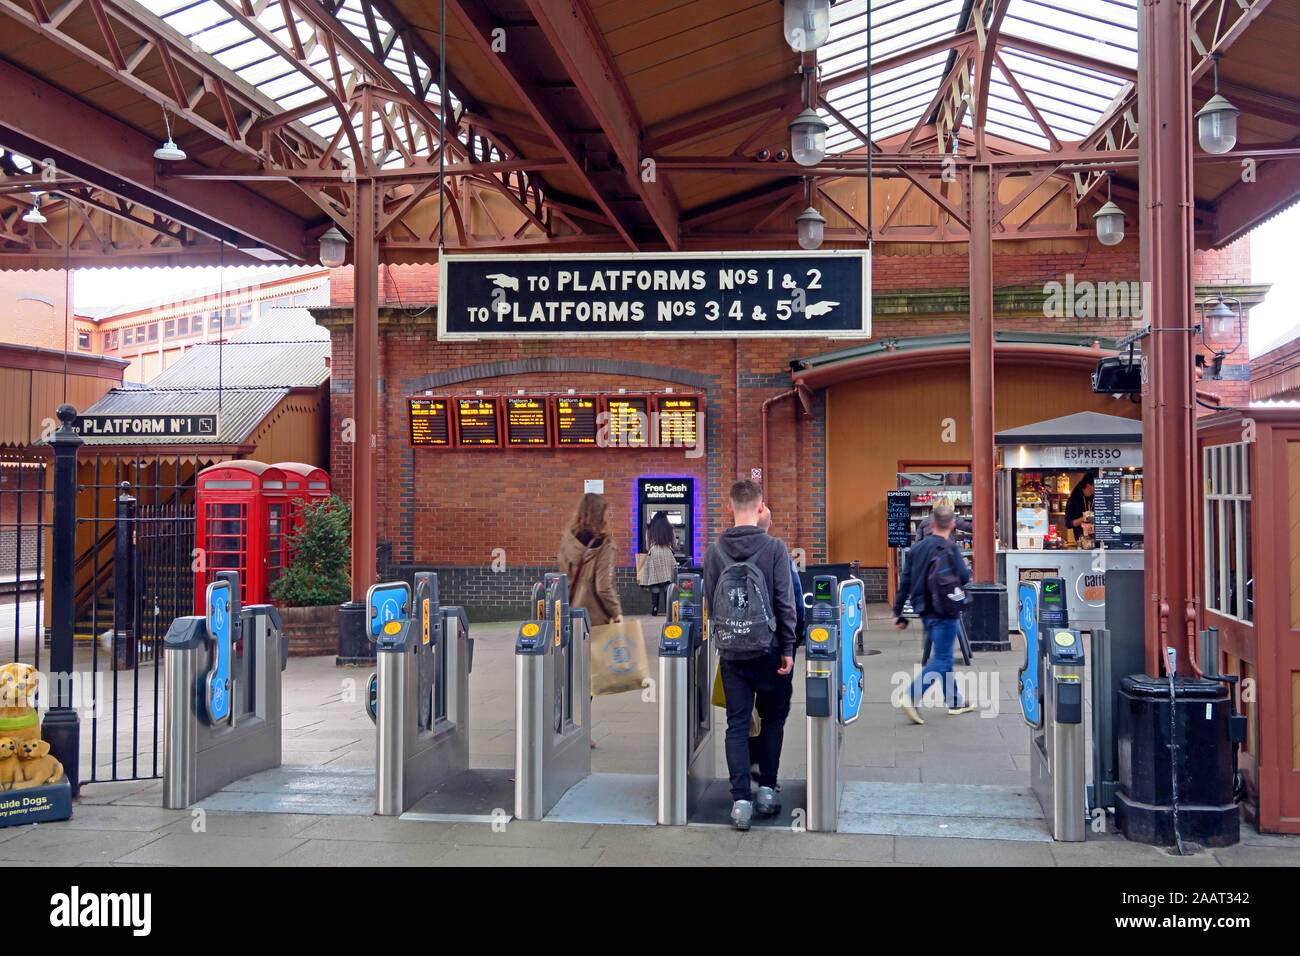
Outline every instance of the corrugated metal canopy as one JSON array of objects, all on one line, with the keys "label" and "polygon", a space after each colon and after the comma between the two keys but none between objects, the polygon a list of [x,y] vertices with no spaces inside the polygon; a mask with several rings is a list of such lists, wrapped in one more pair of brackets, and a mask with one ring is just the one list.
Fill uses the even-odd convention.
[{"label": "corrugated metal canopy", "polygon": [[87,415],[218,414],[218,436],[166,437],[148,435],[88,436],[83,439],[87,445],[242,445],[289,392],[289,388],[231,389],[184,390],[161,388],[112,390],[82,413]]}]

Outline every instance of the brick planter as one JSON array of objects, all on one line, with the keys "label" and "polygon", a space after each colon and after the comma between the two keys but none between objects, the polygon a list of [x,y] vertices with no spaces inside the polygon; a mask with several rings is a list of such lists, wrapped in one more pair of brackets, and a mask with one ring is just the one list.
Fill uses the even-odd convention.
[{"label": "brick planter", "polygon": [[337,652],[338,634],[338,606],[333,604],[324,606],[280,607],[279,611],[288,643],[289,657],[333,655]]}]

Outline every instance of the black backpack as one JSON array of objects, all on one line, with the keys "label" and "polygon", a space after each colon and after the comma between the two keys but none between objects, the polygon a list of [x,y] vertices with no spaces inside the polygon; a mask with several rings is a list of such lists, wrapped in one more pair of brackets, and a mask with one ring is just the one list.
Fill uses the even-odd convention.
[{"label": "black backpack", "polygon": [[936,617],[949,619],[959,617],[970,602],[970,598],[964,588],[962,579],[953,562],[963,560],[959,551],[950,541],[946,547],[941,547],[930,560],[926,570],[926,594],[929,614]]},{"label": "black backpack", "polygon": [[734,560],[719,549],[719,553],[725,563],[714,589],[709,610],[709,628],[720,654],[736,654],[752,656],[771,650],[775,642],[777,623],[771,609],[767,581],[752,557],[741,561]]}]

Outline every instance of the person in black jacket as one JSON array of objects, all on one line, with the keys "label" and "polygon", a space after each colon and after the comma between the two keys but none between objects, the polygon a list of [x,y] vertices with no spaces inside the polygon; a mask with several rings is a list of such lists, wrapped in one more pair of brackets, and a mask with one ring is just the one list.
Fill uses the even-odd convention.
[{"label": "person in black jacket", "polygon": [[[777,625],[768,650],[741,654],[721,650],[720,673],[726,699],[727,724],[725,746],[733,805],[730,817],[737,829],[748,830],[753,813],[770,814],[777,812],[776,787],[785,721],[790,710],[796,617],[789,552],[783,541],[765,533],[758,525],[760,512],[764,510],[760,485],[750,479],[734,482],[728,494],[734,523],[708,550],[703,565],[704,592],[709,601],[710,618],[716,623],[715,587],[730,563],[753,559],[763,579],[763,597]],[[756,808],[750,773],[749,718],[756,704],[762,727],[755,745],[761,767]]]},{"label": "person in black jacket", "polygon": [[955,514],[951,508],[939,505],[931,514],[932,532],[908,551],[893,608],[898,629],[905,629],[909,622],[902,615],[904,603],[910,599],[913,610],[919,613],[932,646],[931,658],[900,701],[900,706],[914,724],[925,723],[916,708],[928,686],[936,679],[942,681],[949,715],[966,714],[975,708],[959,698],[955,682],[954,659],[954,644],[957,638],[958,619],[937,616],[929,606],[928,569],[936,555],[951,562],[963,585],[969,582],[971,574],[961,553],[951,539],[955,524]]}]

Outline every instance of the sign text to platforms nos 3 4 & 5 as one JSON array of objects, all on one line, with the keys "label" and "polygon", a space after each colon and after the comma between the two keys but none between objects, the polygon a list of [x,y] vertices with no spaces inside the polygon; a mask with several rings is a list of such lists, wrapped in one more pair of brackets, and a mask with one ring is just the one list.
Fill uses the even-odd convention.
[{"label": "sign text to platforms nos 3 4 & 5", "polygon": [[439,340],[465,340],[489,338],[577,338],[585,336],[629,335],[651,337],[815,336],[845,338],[864,337],[870,334],[870,269],[867,249],[809,253],[748,253],[537,256],[446,256],[440,260]]}]

